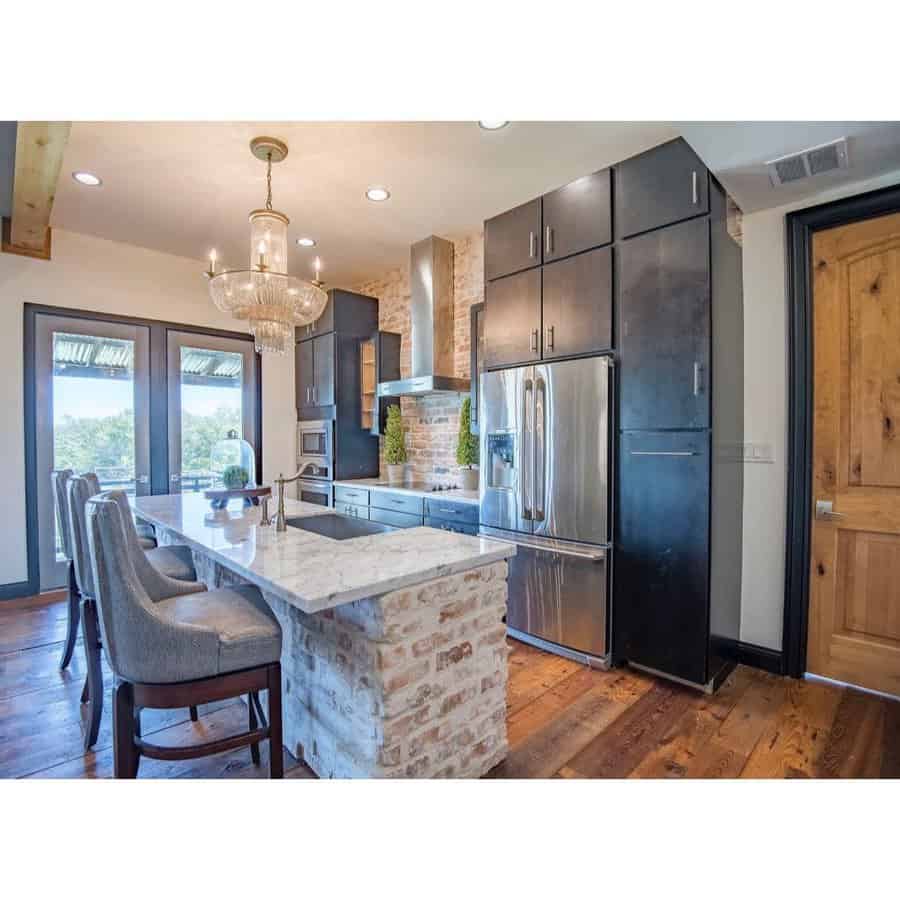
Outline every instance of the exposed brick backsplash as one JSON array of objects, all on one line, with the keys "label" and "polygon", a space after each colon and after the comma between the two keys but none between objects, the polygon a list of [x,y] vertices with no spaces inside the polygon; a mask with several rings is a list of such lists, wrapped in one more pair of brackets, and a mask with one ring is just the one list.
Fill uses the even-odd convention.
[{"label": "exposed brick backsplash", "polygon": [[[451,480],[458,476],[455,454],[462,397],[450,394],[418,398],[405,397],[400,400],[404,425],[407,430],[408,475],[417,480]],[[480,231],[454,241],[454,376],[470,378],[470,307],[484,299],[483,263],[483,235]],[[409,268],[408,264],[356,285],[353,290],[379,299],[379,328],[384,331],[401,333],[401,377],[410,377],[411,371]]]}]

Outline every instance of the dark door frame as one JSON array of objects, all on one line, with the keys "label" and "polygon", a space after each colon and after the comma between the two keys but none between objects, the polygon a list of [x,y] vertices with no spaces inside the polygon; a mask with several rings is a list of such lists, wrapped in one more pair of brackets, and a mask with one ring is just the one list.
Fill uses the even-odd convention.
[{"label": "dark door frame", "polygon": [[787,675],[798,678],[806,671],[809,598],[810,543],[812,523],[812,448],[814,403],[812,257],[812,236],[818,231],[885,215],[900,212],[900,184],[790,213],[786,218],[787,258],[787,290],[789,317],[788,397],[789,401],[786,558],[783,634],[784,669]]},{"label": "dark door frame", "polygon": [[[31,303],[25,303],[24,308],[24,409],[27,581],[0,586],[0,600],[37,594],[39,590],[38,517],[36,482],[37,467],[35,365],[35,324],[37,315],[52,315],[96,321],[115,322],[149,327],[150,332],[150,371],[151,391],[150,414],[151,494],[162,494],[168,491],[167,367],[166,363],[167,335],[170,330],[253,342],[251,334],[137,317]],[[256,400],[258,412],[254,439],[258,473],[262,479],[262,368],[260,355],[255,353],[256,369]]]}]

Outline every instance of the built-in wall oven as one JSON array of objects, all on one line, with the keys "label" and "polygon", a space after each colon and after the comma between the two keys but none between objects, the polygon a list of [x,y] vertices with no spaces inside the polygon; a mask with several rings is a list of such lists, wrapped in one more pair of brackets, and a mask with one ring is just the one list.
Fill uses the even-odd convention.
[{"label": "built-in wall oven", "polygon": [[298,423],[298,471],[302,474],[297,483],[297,499],[328,507],[333,506],[332,495],[332,482],[334,475],[333,436],[334,424],[332,420],[302,421]]}]

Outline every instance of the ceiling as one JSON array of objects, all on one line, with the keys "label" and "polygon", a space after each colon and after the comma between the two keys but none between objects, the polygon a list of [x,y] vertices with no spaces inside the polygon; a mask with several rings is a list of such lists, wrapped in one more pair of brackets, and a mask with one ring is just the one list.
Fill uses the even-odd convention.
[{"label": "ceiling", "polygon": [[[290,216],[291,272],[309,275],[314,257],[320,255],[328,284],[353,285],[407,259],[410,244],[432,233],[453,238],[478,228],[484,219],[583,175],[682,133],[746,212],[800,200],[842,183],[856,181],[900,169],[900,123],[855,123],[515,122],[497,132],[482,131],[475,122],[315,123],[229,123],[75,122],[71,132],[53,210],[52,225],[200,260],[215,246],[224,265],[244,266],[249,254],[246,213],[265,204],[265,166],[250,155],[249,142],[255,135],[270,134],[289,143],[288,159],[273,168],[273,205]],[[842,136],[849,137],[851,169],[776,188],[769,181],[765,161]],[[89,170],[104,179],[97,190],[80,186],[69,177],[74,170]],[[369,185],[387,185],[393,196],[383,204],[368,202],[363,194]],[[295,247],[294,238],[309,235],[319,242],[314,250]],[[0,134],[0,162],[9,157],[8,142]]]}]

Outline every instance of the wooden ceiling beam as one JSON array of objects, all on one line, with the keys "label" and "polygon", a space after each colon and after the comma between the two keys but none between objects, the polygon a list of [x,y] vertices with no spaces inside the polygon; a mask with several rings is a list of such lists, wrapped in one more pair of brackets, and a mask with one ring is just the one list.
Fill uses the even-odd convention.
[{"label": "wooden ceiling beam", "polygon": [[50,259],[51,237],[50,218],[65,149],[71,127],[71,122],[19,122],[17,129],[12,211],[11,220],[3,221],[2,251],[44,259]]}]

